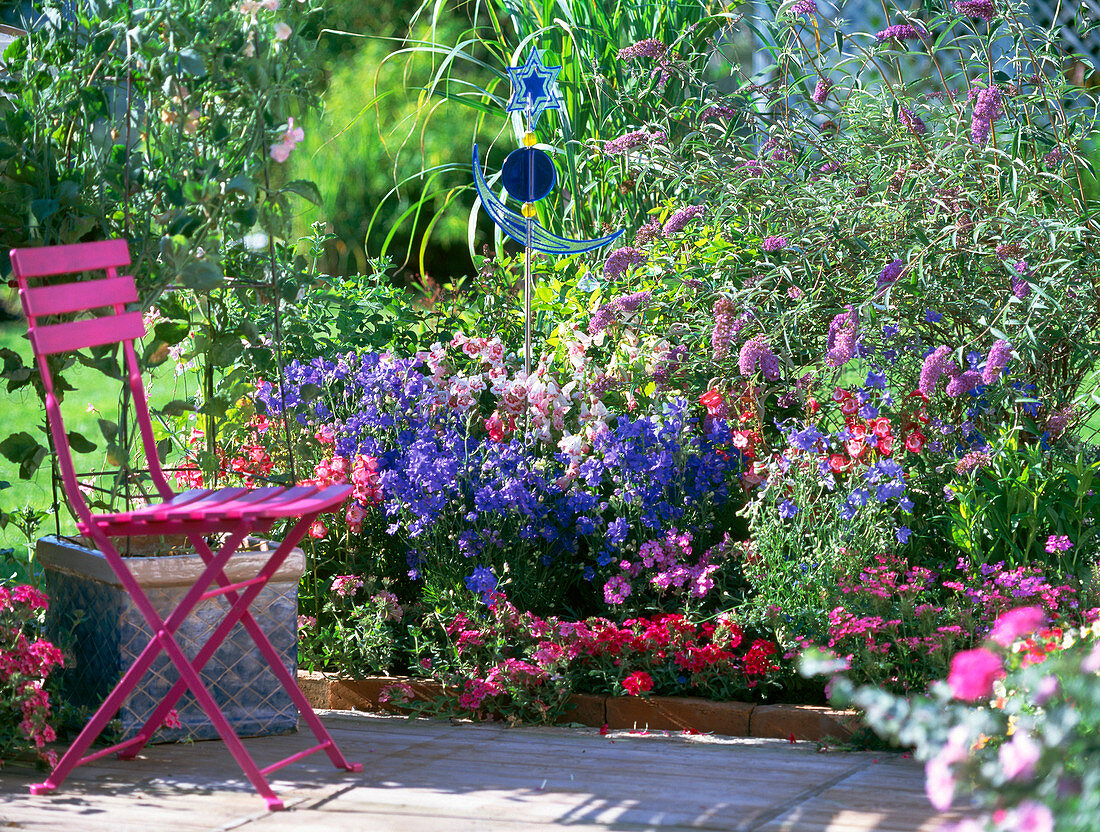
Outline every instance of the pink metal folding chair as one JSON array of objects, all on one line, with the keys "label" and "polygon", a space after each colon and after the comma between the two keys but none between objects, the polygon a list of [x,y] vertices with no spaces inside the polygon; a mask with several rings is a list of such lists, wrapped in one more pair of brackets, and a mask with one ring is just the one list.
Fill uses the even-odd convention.
[{"label": "pink metal folding chair", "polygon": [[[48,793],[61,785],[73,768],[116,751],[120,758],[134,758],[163,723],[185,690],[190,690],[269,809],[284,808],[264,776],[317,751],[325,751],[336,767],[358,773],[362,764],[347,762],[248,608],[319,514],[331,511],[348,497],[352,486],[331,486],[197,489],[177,494],[170,488],[161,469],[133,340],[145,335],[142,312],[125,310],[139,299],[133,278],[116,273],[131,262],[125,240],[12,250],[11,259],[32,345],[45,388],[47,417],[65,492],[77,516],[79,531],[94,541],[155,634],[44,782],[30,786],[32,794]],[[115,514],[91,514],[80,490],[46,358],[53,354],[121,342],[134,406],[150,474],[162,502]],[[198,675],[238,621],[244,626],[318,740],[316,745],[263,768],[258,768]],[[185,534],[207,566],[168,617],[161,619],[110,539],[118,536]],[[179,673],[179,679],[135,737],[82,757],[162,650]],[[254,578],[231,584],[223,569],[247,535],[266,532],[282,518],[298,518],[287,535]],[[224,594],[230,609],[191,662],[172,636],[197,603]],[[106,278],[30,287],[28,280],[104,269]],[[212,534],[227,535],[216,554],[205,539]],[[63,315],[69,320],[41,324],[40,319]],[[98,316],[70,319],[91,310],[102,310]]]}]

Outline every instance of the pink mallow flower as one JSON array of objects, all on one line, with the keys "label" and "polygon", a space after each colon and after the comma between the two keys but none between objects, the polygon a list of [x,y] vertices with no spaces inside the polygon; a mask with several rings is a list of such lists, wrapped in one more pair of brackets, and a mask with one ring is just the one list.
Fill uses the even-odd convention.
[{"label": "pink mallow flower", "polygon": [[951,730],[946,744],[935,757],[927,761],[925,768],[925,790],[930,803],[939,811],[946,811],[950,808],[954,795],[956,782],[950,767],[955,763],[965,760],[968,756],[968,734],[965,726],[959,725]]},{"label": "pink mallow flower", "polygon": [[960,700],[974,701],[992,696],[994,680],[1005,674],[1001,658],[985,647],[957,653],[952,660],[950,672],[947,681],[953,695]]},{"label": "pink mallow flower", "polygon": [[1055,827],[1053,814],[1047,806],[1030,800],[1025,800],[1009,812],[1000,828],[1015,830],[1015,832],[1054,832]]}]

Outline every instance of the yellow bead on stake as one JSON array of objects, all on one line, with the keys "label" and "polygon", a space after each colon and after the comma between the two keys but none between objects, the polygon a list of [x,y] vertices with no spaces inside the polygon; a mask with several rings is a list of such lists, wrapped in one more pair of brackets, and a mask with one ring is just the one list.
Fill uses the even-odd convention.
[{"label": "yellow bead on stake", "polygon": [[536,213],[535,203],[525,202],[522,207],[522,216],[529,219],[535,217]]},{"label": "yellow bead on stake", "polygon": [[534,132],[528,130],[523,137],[522,141],[523,147],[533,147],[537,142],[537,138]]}]

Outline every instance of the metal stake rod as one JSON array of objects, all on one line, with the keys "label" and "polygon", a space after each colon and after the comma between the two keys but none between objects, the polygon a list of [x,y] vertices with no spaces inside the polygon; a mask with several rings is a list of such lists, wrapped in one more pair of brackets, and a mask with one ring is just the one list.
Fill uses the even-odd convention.
[{"label": "metal stake rod", "polygon": [[[533,177],[533,157],[529,162],[528,191],[524,205],[525,231],[524,290],[524,368],[525,376],[529,379],[531,372],[531,314],[532,276],[531,262],[532,246],[532,227],[533,217],[530,216],[532,204],[530,200]],[[531,111],[532,103],[529,95],[525,117],[526,134],[531,132]],[[528,389],[531,382],[527,381]]]}]

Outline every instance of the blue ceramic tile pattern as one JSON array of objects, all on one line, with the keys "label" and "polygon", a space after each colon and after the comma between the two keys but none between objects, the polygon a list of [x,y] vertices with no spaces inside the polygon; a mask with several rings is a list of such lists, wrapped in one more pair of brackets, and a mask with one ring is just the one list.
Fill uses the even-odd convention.
[{"label": "blue ceramic tile pattern", "polygon": [[[46,590],[51,598],[48,624],[52,635],[63,640],[71,633],[69,648],[75,660],[63,677],[67,699],[78,706],[95,709],[148,643],[153,633],[127,594],[121,588],[54,571],[46,571]],[[239,622],[202,670],[203,680],[236,732],[242,736],[280,734],[296,730],[298,711],[259,653],[244,627]],[[251,607],[252,614],[291,673],[296,672],[297,583],[285,582],[267,585]],[[161,654],[125,702],[119,713],[123,738],[133,737],[179,676],[168,658]],[[230,607],[222,596],[202,601],[175,634],[185,654],[193,658]],[[215,738],[219,736],[189,690],[176,706],[183,728],[159,730],[154,736],[153,742]],[[173,610],[188,587],[147,588],[151,603],[163,618]]]}]

